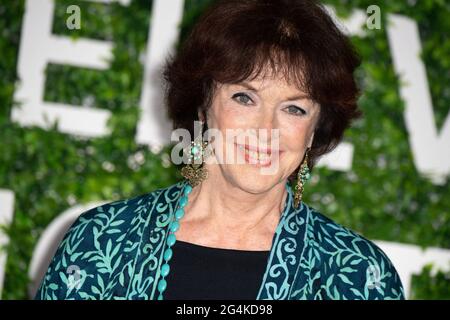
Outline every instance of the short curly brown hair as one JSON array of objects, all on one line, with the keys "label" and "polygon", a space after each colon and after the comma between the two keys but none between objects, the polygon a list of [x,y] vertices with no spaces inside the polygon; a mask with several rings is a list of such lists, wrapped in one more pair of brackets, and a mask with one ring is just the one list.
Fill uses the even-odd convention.
[{"label": "short curly brown hair", "polygon": [[[166,91],[166,101],[169,117],[173,120],[173,128],[186,128],[193,134],[194,121],[198,119],[199,112],[206,116],[206,112],[211,105],[216,83],[236,83],[258,77],[269,65],[271,72],[281,73],[287,81],[291,81],[308,94],[311,99],[320,105],[320,113],[309,155],[308,165],[312,169],[319,157],[333,150],[342,139],[344,131],[348,128],[353,120],[361,116],[357,101],[360,93],[353,73],[360,64],[360,59],[349,39],[338,27],[321,4],[312,0],[219,0],[212,5],[198,21],[176,55],[168,58],[163,73]],[[289,179],[295,177],[296,170]]]}]

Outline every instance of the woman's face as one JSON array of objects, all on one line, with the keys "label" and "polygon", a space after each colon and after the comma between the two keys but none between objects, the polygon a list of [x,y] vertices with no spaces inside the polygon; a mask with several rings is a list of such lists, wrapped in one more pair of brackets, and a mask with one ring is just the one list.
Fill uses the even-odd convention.
[{"label": "woman's face", "polygon": [[[311,147],[315,128],[319,116],[320,106],[313,102],[300,90],[296,86],[288,84],[284,79],[276,77],[259,78],[252,81],[235,84],[218,84],[211,107],[208,111],[208,128],[218,130],[222,138],[222,143],[214,145],[217,164],[207,164],[207,170],[217,170],[213,174],[220,174],[233,185],[251,193],[258,193],[265,192],[281,182],[285,182],[289,176],[299,165],[303,158],[307,147]],[[227,130],[229,135],[234,139],[227,138]]]}]

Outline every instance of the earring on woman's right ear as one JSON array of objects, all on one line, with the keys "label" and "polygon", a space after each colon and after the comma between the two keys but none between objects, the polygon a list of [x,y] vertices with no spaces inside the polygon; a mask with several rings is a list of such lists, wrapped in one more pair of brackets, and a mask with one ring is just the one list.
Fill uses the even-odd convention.
[{"label": "earring on woman's right ear", "polygon": [[[194,187],[199,184],[208,178],[208,172],[204,165],[205,159],[211,155],[211,151],[208,147],[209,143],[208,141],[203,141],[201,133],[191,143],[184,151],[188,156],[187,163],[181,170],[181,175],[188,180],[191,186]],[[203,132],[203,121],[202,124],[202,130],[199,132]]]}]

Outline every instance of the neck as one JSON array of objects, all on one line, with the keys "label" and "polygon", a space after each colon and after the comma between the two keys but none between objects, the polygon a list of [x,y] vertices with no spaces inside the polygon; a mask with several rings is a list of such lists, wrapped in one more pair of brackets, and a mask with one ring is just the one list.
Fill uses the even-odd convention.
[{"label": "neck", "polygon": [[258,194],[248,192],[229,182],[219,171],[211,168],[208,178],[199,185],[195,187],[189,197],[189,201],[186,207],[186,217],[184,218],[186,223],[197,223],[202,226],[204,230],[216,235],[216,238],[225,238],[244,239],[250,234],[268,234],[270,239],[279,222],[281,214],[284,209],[286,199],[288,194],[285,187],[285,183],[279,183],[269,190]]}]

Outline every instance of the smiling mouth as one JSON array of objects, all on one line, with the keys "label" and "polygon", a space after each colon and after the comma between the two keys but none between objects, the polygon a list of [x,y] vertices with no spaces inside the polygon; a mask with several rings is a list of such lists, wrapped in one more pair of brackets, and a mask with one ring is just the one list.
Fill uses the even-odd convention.
[{"label": "smiling mouth", "polygon": [[259,148],[247,145],[235,144],[236,146],[243,154],[246,162],[247,163],[263,167],[270,166],[273,160],[273,156],[277,155],[279,156],[283,151],[264,148]]}]

